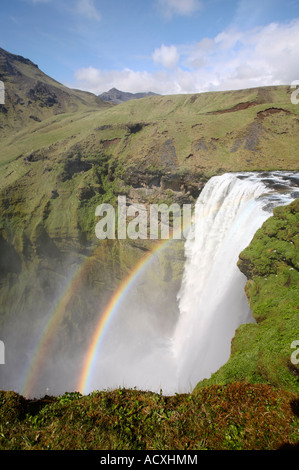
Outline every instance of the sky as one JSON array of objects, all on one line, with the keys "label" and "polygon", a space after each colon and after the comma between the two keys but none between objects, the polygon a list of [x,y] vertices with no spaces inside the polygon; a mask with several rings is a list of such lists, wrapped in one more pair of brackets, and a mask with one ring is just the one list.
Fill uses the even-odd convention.
[{"label": "sky", "polygon": [[290,84],[299,79],[299,0],[95,0],[0,0],[0,47],[12,53],[24,56],[36,63],[43,72],[65,85],[99,94],[114,87],[132,93],[150,91],[163,94],[198,93],[202,92],[238,89],[260,86]]}]

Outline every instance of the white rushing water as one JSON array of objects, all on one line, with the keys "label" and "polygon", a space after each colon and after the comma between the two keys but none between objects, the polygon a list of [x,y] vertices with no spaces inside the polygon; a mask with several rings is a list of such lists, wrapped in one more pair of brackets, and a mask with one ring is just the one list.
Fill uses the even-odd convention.
[{"label": "white rushing water", "polygon": [[[244,290],[246,278],[237,267],[238,255],[250,242],[256,231],[272,213],[272,205],[285,204],[293,199],[290,189],[286,191],[283,175],[277,173],[266,178],[255,174],[226,174],[210,179],[196,202],[194,228],[185,244],[186,260],[182,285],[178,297],[180,314],[173,338],[173,351],[176,362],[178,386],[178,392],[188,392],[202,379],[207,378],[229,359],[231,342],[236,330],[241,324],[253,321]],[[266,205],[271,211],[265,210]]]}]

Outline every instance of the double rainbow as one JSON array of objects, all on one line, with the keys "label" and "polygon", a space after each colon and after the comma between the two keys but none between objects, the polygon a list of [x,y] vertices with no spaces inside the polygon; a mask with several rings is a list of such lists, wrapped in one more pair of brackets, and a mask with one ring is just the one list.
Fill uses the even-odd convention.
[{"label": "double rainbow", "polygon": [[[172,239],[167,239],[155,244],[154,248],[143,257],[139,261],[125,279],[121,283],[112,296],[103,312],[100,312],[99,319],[85,356],[82,369],[80,370],[77,385],[77,390],[82,393],[87,393],[94,371],[102,342],[106,331],[112,318],[116,313],[120,305],[140,276],[150,265],[157,255],[167,244],[172,242]],[[27,369],[22,392],[24,396],[31,396],[38,379],[41,370],[55,334],[62,322],[66,307],[87,272],[91,261],[91,257],[88,260],[81,264],[72,277],[54,308],[34,350],[32,360],[28,369]]]}]

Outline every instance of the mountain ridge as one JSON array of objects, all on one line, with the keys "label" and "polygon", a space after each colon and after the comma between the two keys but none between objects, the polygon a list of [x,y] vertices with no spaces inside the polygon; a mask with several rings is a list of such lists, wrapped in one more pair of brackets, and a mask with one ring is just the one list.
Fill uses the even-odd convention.
[{"label": "mountain ridge", "polygon": [[40,70],[37,64],[19,55],[13,54],[0,48],[0,79],[3,83],[5,88],[5,103],[0,106],[0,134],[2,128],[10,128],[15,131],[23,128],[31,120],[40,122],[49,117],[63,113],[70,112],[75,112],[84,109],[97,109],[103,106],[108,106],[102,100],[92,93],[69,88],[50,77]]},{"label": "mountain ridge", "polygon": [[139,99],[148,97],[153,96],[159,96],[161,95],[151,92],[144,92],[134,93],[126,92],[119,90],[115,88],[111,88],[110,90],[99,95],[98,94],[99,98],[105,101],[111,102],[115,104],[119,104],[133,99]]}]

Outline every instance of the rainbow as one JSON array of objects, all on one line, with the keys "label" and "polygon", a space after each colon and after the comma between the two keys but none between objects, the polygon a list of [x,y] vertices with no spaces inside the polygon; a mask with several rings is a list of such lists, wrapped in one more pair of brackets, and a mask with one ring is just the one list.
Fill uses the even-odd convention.
[{"label": "rainbow", "polygon": [[88,348],[80,375],[77,387],[78,391],[83,394],[88,393],[88,389],[96,366],[96,362],[100,348],[111,320],[122,302],[139,277],[149,266],[159,251],[163,249],[167,244],[173,242],[173,238],[161,241],[146,255],[138,262],[128,276],[124,279],[111,298],[101,315]]},{"label": "rainbow", "polygon": [[[85,276],[92,262],[94,262],[94,255],[98,247],[91,254],[89,258],[80,265],[75,271],[70,280],[64,289],[63,293],[57,301],[49,316],[49,318],[42,330],[39,340],[34,349],[29,367],[25,370],[25,378],[23,379],[22,394],[26,397],[32,396],[34,390],[46,358],[49,357],[49,353],[53,338],[62,323],[67,306],[78,289],[80,283]],[[78,390],[83,392],[87,387],[95,366],[96,359],[99,351],[104,334],[113,315],[141,273],[145,271],[155,257],[158,251],[162,249],[167,243],[172,241],[172,239],[167,239],[155,244],[154,248],[137,263],[129,274],[121,283],[112,296],[106,307],[101,315],[86,354],[78,383]]]},{"label": "rainbow", "polygon": [[[96,366],[99,351],[110,322],[122,302],[139,277],[149,266],[151,262],[155,257],[157,253],[176,239],[174,231],[171,238],[162,240],[144,257],[138,262],[128,276],[124,279],[111,298],[101,315],[88,348],[80,375],[77,387],[78,391],[83,394],[87,394],[90,387],[90,383]],[[187,228],[192,227],[193,223],[191,220]],[[218,211],[218,207],[215,206],[214,211]]]},{"label": "rainbow", "polygon": [[[52,340],[62,322],[66,308],[73,295],[77,290],[81,281],[84,277],[93,259],[94,258],[90,257],[77,267],[63,291],[63,293],[56,302],[54,307],[49,316],[49,318],[42,330],[39,340],[33,351],[33,357],[23,379],[22,394],[26,397],[31,396],[38,379],[39,371],[41,370],[45,360],[48,356],[48,352],[50,348]],[[91,256],[96,252],[96,248],[91,254]]]},{"label": "rainbow", "polygon": [[[174,241],[175,237],[171,237],[154,244],[154,248],[145,255],[134,267],[127,277],[123,280],[110,299],[107,305],[101,314],[83,361],[83,365],[80,371],[77,386],[77,390],[81,393],[87,393],[95,368],[99,351],[110,322],[113,316],[117,311],[120,305],[141,274],[146,270],[159,251]],[[94,259],[92,256],[98,247],[94,251],[86,261],[81,264],[71,278],[62,295],[51,313],[33,353],[33,358],[25,375],[22,392],[24,396],[31,396],[39,376],[39,373],[48,354],[52,339],[62,322],[66,308],[68,304],[88,269],[90,264]],[[218,210],[216,206],[214,210]]]}]

